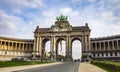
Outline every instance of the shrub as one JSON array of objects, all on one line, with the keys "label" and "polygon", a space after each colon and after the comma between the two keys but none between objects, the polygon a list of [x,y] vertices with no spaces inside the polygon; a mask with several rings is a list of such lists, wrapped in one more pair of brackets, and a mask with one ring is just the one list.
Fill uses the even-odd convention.
[{"label": "shrub", "polygon": [[120,63],[115,62],[111,61],[92,61],[91,64],[95,65],[104,69],[108,71],[109,72],[120,72]]}]

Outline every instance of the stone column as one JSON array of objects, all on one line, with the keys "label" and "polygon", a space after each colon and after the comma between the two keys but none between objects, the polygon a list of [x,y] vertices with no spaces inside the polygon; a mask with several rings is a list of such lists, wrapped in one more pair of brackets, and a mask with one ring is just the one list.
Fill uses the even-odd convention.
[{"label": "stone column", "polygon": [[82,52],[86,51],[85,50],[85,47],[84,36],[82,36]]},{"label": "stone column", "polygon": [[90,44],[91,46],[90,41],[90,36],[88,34],[88,48],[90,53],[91,51],[91,47]]},{"label": "stone column", "polygon": [[117,50],[119,50],[119,47],[118,40],[116,40],[117,44]]},{"label": "stone column", "polygon": [[99,50],[100,51],[102,51],[101,42],[99,42],[99,47],[100,45]]},{"label": "stone column", "polygon": [[110,50],[110,45],[108,40],[108,50]]},{"label": "stone column", "polygon": [[4,47],[3,41],[1,41],[2,43],[2,51],[3,49],[3,45]]},{"label": "stone column", "polygon": [[87,49],[87,38],[85,34],[85,52],[89,51]]},{"label": "stone column", "polygon": [[10,42],[8,42],[7,47],[8,49],[6,50],[10,50]]},{"label": "stone column", "polygon": [[70,60],[74,59],[72,57],[72,47],[71,38],[70,35],[68,41],[69,39],[69,50]]},{"label": "stone column", "polygon": [[21,43],[19,43],[19,51],[21,51]]},{"label": "stone column", "polygon": [[[55,55],[57,61],[58,59],[57,54],[58,48],[57,41],[55,45],[56,46],[55,49],[55,54],[56,56]],[[56,39],[56,38],[55,37],[55,39]]]},{"label": "stone column", "polygon": [[16,43],[14,41],[14,51],[16,51]]},{"label": "stone column", "polygon": [[0,51],[2,48],[2,41],[0,39]]},{"label": "stone column", "polygon": [[103,52],[105,49],[105,42],[103,42]]},{"label": "stone column", "polygon": [[53,46],[54,50],[53,48],[54,54],[54,59],[56,62],[56,39],[54,35],[53,39],[54,43],[52,44],[54,44]]},{"label": "stone column", "polygon": [[37,53],[36,52],[36,50],[37,42],[36,44],[37,40],[36,36],[34,36],[34,43],[33,54]]},{"label": "stone column", "polygon": [[55,36],[51,36],[51,41],[50,48],[51,56],[51,60],[57,61],[56,60],[56,37]]},{"label": "stone column", "polygon": [[68,62],[69,58],[68,60],[69,55],[69,43],[68,36],[66,36],[66,56],[65,57]]},{"label": "stone column", "polygon": [[41,35],[39,38],[39,45],[38,50],[39,48],[40,57],[42,54],[42,49],[41,46],[42,48],[41,43],[42,45],[41,39]]},{"label": "stone column", "polygon": [[22,48],[21,46],[23,52],[24,50],[24,43],[22,43]]},{"label": "stone column", "polygon": [[28,51],[28,43],[26,43],[26,51]]},{"label": "stone column", "polygon": [[12,51],[13,46],[13,42],[11,42],[11,45],[10,50]]},{"label": "stone column", "polygon": [[51,36],[50,49],[50,54],[51,52],[50,56],[50,60],[52,60],[53,62],[54,58],[54,40],[53,36]]},{"label": "stone column", "polygon": [[37,37],[36,48],[37,54],[38,56],[39,49],[38,47],[39,43],[38,45],[39,41],[39,37]]},{"label": "stone column", "polygon": [[97,51],[97,42],[95,42],[95,51]]},{"label": "stone column", "polygon": [[114,41],[112,41],[112,50],[116,49],[114,47]]},{"label": "stone column", "polygon": [[91,42],[91,46],[90,44],[91,48],[91,51],[95,50],[94,49],[93,44],[95,44]]},{"label": "stone column", "polygon": [[0,51],[1,49],[1,39],[0,41]]},{"label": "stone column", "polygon": [[6,42],[4,40],[4,46],[3,47],[5,51],[6,49]]}]

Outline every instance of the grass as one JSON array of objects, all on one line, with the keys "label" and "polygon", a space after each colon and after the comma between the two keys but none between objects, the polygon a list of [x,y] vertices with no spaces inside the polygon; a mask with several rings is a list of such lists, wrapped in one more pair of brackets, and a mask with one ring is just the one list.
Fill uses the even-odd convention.
[{"label": "grass", "polygon": [[26,65],[30,65],[41,64],[50,63],[52,62],[47,62],[35,61],[4,61],[6,62],[0,61],[0,68],[5,67],[18,66]]},{"label": "grass", "polygon": [[107,61],[93,61],[91,62],[94,66],[95,65],[107,71],[108,72],[120,72],[120,63],[119,62]]}]

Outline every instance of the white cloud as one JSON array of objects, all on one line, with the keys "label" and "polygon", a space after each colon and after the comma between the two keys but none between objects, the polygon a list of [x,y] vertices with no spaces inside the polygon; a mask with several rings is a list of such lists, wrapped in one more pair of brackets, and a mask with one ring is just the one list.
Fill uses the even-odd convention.
[{"label": "white cloud", "polygon": [[79,16],[78,15],[79,13],[78,12],[73,10],[72,8],[68,7],[63,7],[65,8],[60,8],[59,11],[61,14],[66,15],[73,17]]},{"label": "white cloud", "polygon": [[34,28],[31,27],[34,27],[34,24],[31,22],[26,23],[21,17],[13,16],[15,15],[10,15],[5,12],[1,10],[0,11],[0,35],[4,35],[2,36],[6,35],[4,36],[9,36],[21,38],[29,38],[27,37],[32,38],[33,38],[32,35],[33,37],[33,33],[32,33]]},{"label": "white cloud", "polygon": [[7,2],[17,5],[23,7],[27,7],[36,8],[41,5],[43,5],[43,4],[42,0],[14,0],[16,1],[11,0],[7,0]]}]

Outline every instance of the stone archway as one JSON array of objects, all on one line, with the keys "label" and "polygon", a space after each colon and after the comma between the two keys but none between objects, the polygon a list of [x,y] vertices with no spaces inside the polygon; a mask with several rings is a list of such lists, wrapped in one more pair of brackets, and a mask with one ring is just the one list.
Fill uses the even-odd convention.
[{"label": "stone archway", "polygon": [[66,53],[65,60],[68,61],[72,61],[72,48],[71,50],[72,46],[71,44],[72,40],[73,40],[77,38],[81,40],[82,44],[82,59],[84,60],[88,57],[85,57],[91,54],[90,51],[91,53],[90,42],[90,32],[91,30],[89,28],[87,23],[86,22],[85,26],[77,26],[75,27],[71,25],[70,24],[67,20],[67,16],[59,16],[61,17],[57,17],[57,20],[54,25],[53,25],[49,28],[39,28],[39,27],[38,25],[34,33],[34,47],[33,51],[34,50],[33,54],[39,54],[40,56],[44,55],[42,54],[42,50],[43,48],[41,47],[45,46],[41,44],[45,42],[41,42],[46,38],[47,38],[51,41],[50,45],[51,44],[50,50],[51,54],[51,60],[56,61],[57,59],[57,51],[56,53],[57,47],[57,42],[60,40],[58,39],[62,40],[62,39],[66,41]]}]

